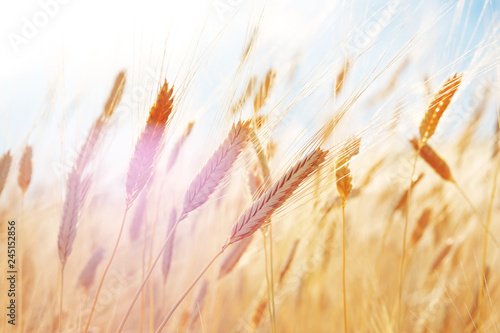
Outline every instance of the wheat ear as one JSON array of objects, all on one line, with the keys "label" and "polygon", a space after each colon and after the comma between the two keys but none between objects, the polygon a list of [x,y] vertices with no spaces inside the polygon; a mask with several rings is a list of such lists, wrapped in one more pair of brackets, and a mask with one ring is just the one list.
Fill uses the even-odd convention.
[{"label": "wheat ear", "polygon": [[276,72],[271,69],[271,70],[268,71],[264,80],[261,84],[257,93],[254,99],[254,112],[258,112],[261,108],[266,102],[268,98],[273,87],[276,76]]},{"label": "wheat ear", "polygon": [[27,144],[24,151],[20,161],[18,179],[18,184],[24,196],[30,183],[32,174],[32,147]]},{"label": "wheat ear", "polygon": [[87,292],[94,281],[97,268],[100,263],[104,257],[104,248],[100,247],[96,250],[95,250],[85,266],[81,272],[78,279],[78,284]]},{"label": "wheat ear", "polygon": [[240,122],[233,126],[226,139],[214,153],[200,172],[195,178],[186,192],[182,212],[164,241],[158,254],[150,267],[132,300],[118,328],[118,332],[121,332],[136,301],[155,267],[162,255],[167,245],[180,222],[187,218],[188,213],[199,207],[209,199],[218,186],[228,174],[247,143],[249,130],[249,122]]},{"label": "wheat ear", "polygon": [[233,225],[228,238],[222,248],[209,262],[202,270],[174,305],[159,326],[155,333],[160,332],[183,300],[214,262],[225,250],[229,245],[246,238],[250,236],[262,226],[278,208],[282,207],[286,200],[291,197],[300,184],[311,174],[318,169],[325,160],[328,151],[318,148],[298,162],[275,183],[257,200],[243,213],[237,222]]},{"label": "wheat ear", "polygon": [[461,82],[462,74],[454,74],[453,77],[449,78],[444,84],[437,94],[436,94],[431,102],[425,115],[421,122],[419,130],[420,134],[420,142],[423,143],[427,142],[435,132],[440,119],[446,109],[449,105],[455,93],[459,87]]},{"label": "wheat ear", "polygon": [[[440,157],[438,153],[430,146],[427,144],[422,145],[419,150],[417,139],[411,139],[410,142],[414,148],[424,160],[443,180],[451,182],[456,187],[459,192],[467,202],[475,214],[480,218],[480,214],[475,206],[467,195],[462,189],[457,182],[453,177],[450,169],[448,165],[444,159]],[[495,245],[499,246],[499,244],[495,237],[493,236],[485,224],[481,220],[480,223],[490,236]]]},{"label": "wheat ear", "polygon": [[107,273],[115,256],[123,231],[127,214],[133,203],[151,177],[154,169],[164,132],[173,109],[173,88],[169,89],[166,79],[157,96],[156,102],[151,109],[145,127],[136,144],[134,153],[130,163],[126,181],[126,206],[118,234],[113,250],[100,280],[88,319],[85,328],[85,333],[88,332],[98,299]]},{"label": "wheat ear", "polygon": [[4,154],[0,160],[0,194],[1,194],[5,186],[6,182],[9,172],[12,161],[12,156],[10,155],[10,151],[8,151],[8,152]]}]

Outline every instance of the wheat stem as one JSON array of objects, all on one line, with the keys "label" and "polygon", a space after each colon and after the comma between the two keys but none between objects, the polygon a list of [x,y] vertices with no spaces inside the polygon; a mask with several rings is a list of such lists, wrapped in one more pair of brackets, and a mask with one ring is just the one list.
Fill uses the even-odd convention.
[{"label": "wheat stem", "polygon": [[269,260],[271,260],[267,249],[267,245],[268,233],[270,229],[270,224],[260,229],[263,235],[264,250],[265,258],[265,273],[267,288],[268,299],[272,333],[276,333],[276,326],[275,315],[273,305],[274,305],[273,294],[273,289],[272,291],[273,284],[271,276],[272,274],[272,265],[270,265]]},{"label": "wheat stem", "polygon": [[486,282],[485,274],[487,253],[488,239],[488,234],[489,228],[491,221],[491,217],[493,208],[493,204],[496,191],[497,185],[498,176],[500,168],[500,158],[498,158],[493,183],[492,190],[490,195],[490,199],[488,204],[488,208],[485,226],[486,226],[483,239],[483,243],[482,256],[480,276],[479,283],[478,308],[478,316],[477,314],[478,321],[477,325],[479,333],[483,333],[481,316],[482,312],[482,308],[484,293],[484,289]]},{"label": "wheat stem", "polygon": [[215,261],[225,250],[229,244],[225,244],[219,252],[214,256],[193,281],[189,287],[187,288],[183,294],[177,301],[163,320],[158,328],[155,332],[156,333],[160,333],[163,328],[171,317],[175,311],[184,299],[193,288],[196,284]]},{"label": "wheat stem", "polygon": [[407,231],[408,227],[410,207],[412,191],[413,178],[415,173],[416,165],[420,151],[422,146],[419,143],[418,149],[416,153],[412,168],[410,180],[410,185],[407,198],[406,207],[405,221],[404,226],[402,246],[402,252],[400,265],[399,280],[399,284],[397,300],[396,313],[396,332],[400,331],[401,302],[402,300],[402,292],[404,281],[404,270],[406,255]]},{"label": "wheat stem", "polygon": [[342,199],[342,222],[343,220],[342,227],[342,276],[343,298],[343,306],[344,328],[344,332],[347,333],[348,331],[347,311],[346,288],[346,224],[345,211],[346,201]]},{"label": "wheat stem", "polygon": [[61,271],[60,272],[61,276],[60,291],[59,313],[58,320],[58,331],[61,332],[62,332],[62,325],[63,305],[63,301],[64,281],[64,277],[65,265],[64,263],[61,267]]},{"label": "wheat stem", "polygon": [[130,208],[130,205],[127,205],[124,213],[119,232],[117,239],[114,246],[113,251],[100,280],[95,297],[94,298],[91,310],[85,328],[85,333],[89,330],[92,319],[103,284],[108,271],[112,263],[116,253],[123,231],[126,219],[127,214]]},{"label": "wheat stem", "polygon": [[132,300],[118,328],[117,333],[122,331],[126,322],[137,299],[141,293],[151,274],[154,268],[163,254],[164,250],[172,236],[179,223],[187,217],[185,213],[180,216],[167,236],[161,248],[143,280]]}]

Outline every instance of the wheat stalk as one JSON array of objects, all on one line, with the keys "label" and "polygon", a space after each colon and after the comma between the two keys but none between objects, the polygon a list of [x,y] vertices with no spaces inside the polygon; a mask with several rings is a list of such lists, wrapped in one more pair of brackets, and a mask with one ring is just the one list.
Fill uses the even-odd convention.
[{"label": "wheat stalk", "polygon": [[396,315],[396,331],[399,331],[401,308],[402,289],[404,281],[404,269],[406,257],[406,245],[408,224],[409,218],[411,197],[413,177],[415,172],[417,159],[422,148],[432,136],[435,132],[440,119],[450,103],[461,82],[462,74],[455,74],[447,80],[446,80],[439,92],[433,97],[421,122],[419,129],[420,137],[418,143],[418,147],[413,164],[410,179],[410,184],[407,199],[407,206],[405,218],[402,245],[402,251],[400,267],[398,294],[395,313]]},{"label": "wheat stalk", "polygon": [[183,294],[177,301],[161,323],[156,331],[158,333],[161,331],[182,301],[215,261],[225,250],[230,245],[248,237],[264,225],[264,224],[278,208],[282,207],[286,200],[292,196],[302,182],[311,174],[318,169],[325,160],[328,151],[318,148],[312,152],[298,162],[276,182],[258,199],[245,211],[231,229],[230,234],[222,248],[209,262],[202,270]]},{"label": "wheat stalk", "polygon": [[213,154],[199,173],[191,183],[185,195],[182,212],[176,221],[172,229],[167,236],[158,254],[150,267],[132,300],[118,328],[118,332],[121,332],[137,299],[148,280],[152,272],[162,255],[167,245],[180,222],[187,218],[188,214],[206,202],[216,189],[217,187],[229,173],[233,165],[243,150],[248,140],[249,126],[249,121],[241,122],[233,126],[225,140]]},{"label": "wheat stalk", "polygon": [[177,213],[174,208],[171,213],[170,218],[168,225],[167,231],[167,235],[172,233],[172,239],[164,249],[162,267],[162,272],[164,280],[164,283],[166,283],[170,270],[173,254],[174,245],[175,239],[175,231],[174,227],[177,220]]},{"label": "wheat stalk", "polygon": [[89,329],[100,293],[102,287],[108,271],[112,263],[122,236],[127,214],[132,204],[152,176],[161,142],[169,119],[173,109],[173,88],[169,89],[166,79],[157,96],[155,104],[151,107],[144,131],[141,134],[136,144],[134,152],[130,162],[126,180],[126,206],[118,234],[113,250],[105,268],[99,283],[89,316],[85,328],[85,333],[87,333]]},{"label": "wheat stalk", "polygon": [[360,143],[360,138],[350,137],[346,142],[335,162],[336,187],[342,202],[342,218],[343,222],[342,227],[342,269],[343,306],[344,324],[344,332],[348,333],[347,308],[346,281],[345,277],[346,269],[346,227],[345,208],[348,197],[352,189],[352,177],[349,166],[349,162],[353,156],[359,153]]},{"label": "wheat stalk", "polygon": [[64,288],[64,271],[67,260],[72,251],[73,244],[76,237],[78,222],[83,207],[90,183],[90,179],[89,177],[82,179],[77,169],[73,168],[68,177],[66,184],[66,193],[62,217],[59,229],[57,245],[58,245],[58,252],[61,265],[61,278],[60,293],[59,316],[59,329],[61,329],[62,321],[63,294]]}]

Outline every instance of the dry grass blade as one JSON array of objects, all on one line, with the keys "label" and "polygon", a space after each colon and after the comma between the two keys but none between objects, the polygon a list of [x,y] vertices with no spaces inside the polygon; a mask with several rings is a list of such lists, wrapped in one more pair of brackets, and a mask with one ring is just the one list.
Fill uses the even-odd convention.
[{"label": "dry grass blade", "polygon": [[183,210],[181,216],[185,215],[204,204],[227,174],[247,143],[250,123],[245,121],[233,126],[226,139],[214,153],[200,172],[192,182],[185,195]]},{"label": "dry grass blade", "polygon": [[327,152],[318,148],[296,164],[267,190],[260,198],[253,203],[232,227],[226,246],[233,243],[250,236],[261,227],[269,219],[276,209],[283,205],[286,200],[290,197],[300,184],[304,180],[312,173],[318,169],[320,165],[324,162]]},{"label": "dry grass blade", "polygon": [[20,162],[18,178],[18,184],[22,191],[24,196],[26,192],[31,180],[32,172],[32,147],[28,145],[24,151]]},{"label": "dry grass blade", "polygon": [[360,144],[361,138],[349,138],[346,142],[344,146],[335,161],[335,166],[336,184],[338,192],[343,202],[345,202],[350,193],[352,189],[352,177],[350,173],[349,164],[352,157],[359,153]]},{"label": "dry grass blade", "polygon": [[6,182],[9,172],[12,161],[12,158],[10,154],[10,150],[8,152],[4,154],[0,160],[0,194],[1,194],[5,186]]},{"label": "dry grass blade", "polygon": [[94,281],[97,268],[100,263],[104,257],[104,249],[100,246],[93,254],[81,272],[78,279],[78,284],[86,291],[88,291]]},{"label": "dry grass blade", "polygon": [[128,208],[137,197],[151,177],[156,162],[158,150],[167,124],[173,108],[173,88],[169,89],[166,79],[158,95],[156,102],[151,109],[149,115],[146,125],[136,144],[134,153],[130,163],[126,181],[127,199]]},{"label": "dry grass blade", "polygon": [[446,81],[442,87],[430,103],[427,111],[421,122],[419,130],[420,134],[420,143],[426,143],[434,133],[442,115],[449,105],[455,93],[460,86],[462,75],[454,74],[454,76]]},{"label": "dry grass blade", "polygon": [[415,150],[420,152],[418,153],[436,173],[443,179],[451,182],[455,182],[451,173],[451,171],[448,165],[428,144],[424,144],[419,150],[418,143],[417,139],[413,139],[409,141]]},{"label": "dry grass blade", "polygon": [[175,240],[175,230],[174,228],[176,223],[177,217],[177,213],[174,208],[171,213],[170,219],[168,225],[167,232],[168,234],[172,233],[171,240],[165,248],[163,253],[162,272],[164,280],[164,284],[166,282],[169,274],[173,255],[174,244]]},{"label": "dry grass blade", "polygon": [[254,112],[258,112],[261,108],[266,102],[270,94],[270,92],[273,87],[276,75],[276,74],[273,70],[269,70],[264,80],[261,85],[257,94],[255,97],[254,102]]}]

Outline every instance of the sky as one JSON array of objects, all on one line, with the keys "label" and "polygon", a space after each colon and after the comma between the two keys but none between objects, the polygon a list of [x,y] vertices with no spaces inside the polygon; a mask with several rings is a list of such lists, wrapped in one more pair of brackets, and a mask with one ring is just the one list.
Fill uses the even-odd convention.
[{"label": "sky", "polygon": [[[497,58],[493,56],[487,65],[475,62],[475,56],[490,39],[484,36],[493,35],[500,8],[500,1],[369,1],[203,0],[169,1],[26,0],[22,1],[1,1],[0,6],[0,109],[0,154],[10,149],[19,154],[26,143],[38,143],[42,155],[51,157],[53,163],[67,164],[94,120],[100,113],[116,75],[121,69],[127,72],[126,103],[122,106],[115,141],[123,156],[128,156],[135,141],[129,138],[138,134],[161,78],[165,77],[181,87],[194,72],[183,106],[184,116],[177,121],[179,133],[188,121],[195,119],[217,126],[220,110],[227,106],[228,94],[240,91],[250,75],[262,76],[271,68],[287,75],[278,75],[277,94],[273,111],[280,112],[292,108],[284,130],[292,145],[294,137],[313,120],[327,118],[367,82],[375,81],[368,86],[366,96],[372,96],[390,79],[395,68],[408,58],[412,65],[405,72],[399,88],[409,90],[414,88],[404,77],[421,78],[428,76],[435,77],[436,86],[453,70],[462,70],[476,66],[474,80],[484,71],[489,72]],[[346,94],[334,100],[329,97],[334,77],[348,57],[356,58],[356,66],[345,86]],[[373,107],[367,100],[355,103],[359,110],[345,127],[355,131],[395,100]],[[252,54],[252,65],[236,75],[242,51],[256,27],[260,38]],[[214,146],[224,133],[214,133],[209,126],[205,133],[201,127],[199,134]],[[292,99],[295,93],[308,95],[299,104]],[[409,103],[413,97],[410,93],[405,99]],[[401,54],[399,61],[391,64]]]}]

